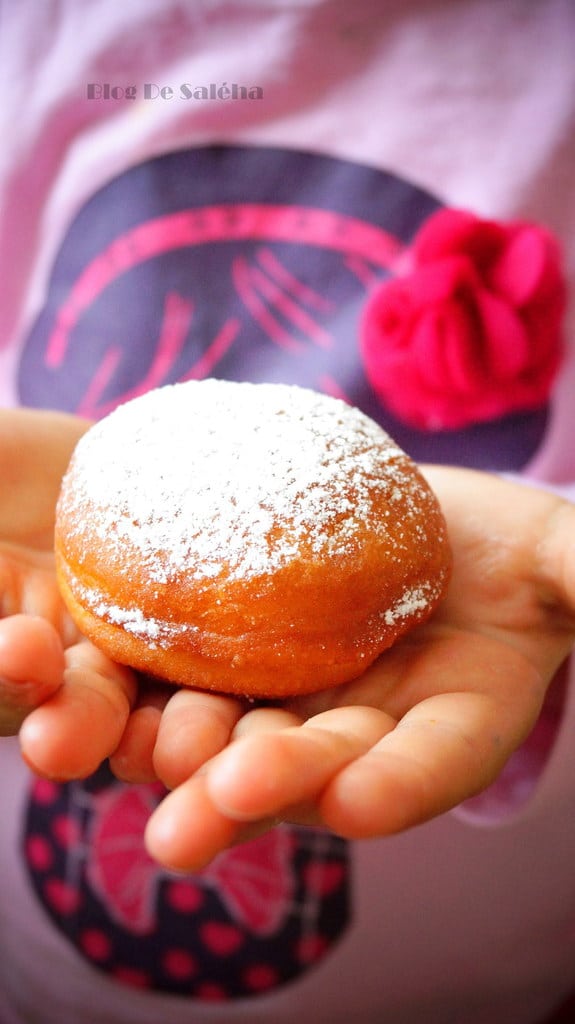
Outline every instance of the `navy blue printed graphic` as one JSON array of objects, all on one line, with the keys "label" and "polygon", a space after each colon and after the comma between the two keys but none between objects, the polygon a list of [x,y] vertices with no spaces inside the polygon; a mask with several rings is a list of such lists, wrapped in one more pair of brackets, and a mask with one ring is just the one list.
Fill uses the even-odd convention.
[{"label": "navy blue printed graphic", "polygon": [[174,875],[158,867],[144,851],[143,834],[148,816],[163,794],[159,786],[127,786],[114,779],[105,767],[87,782],[59,785],[43,780],[34,783],[26,825],[25,854],[36,895],[55,924],[88,960],[123,983],[216,1002],[264,993],[296,977],[318,963],[341,936],[349,918],[349,881],[347,843],[320,830],[280,826],[261,838],[221,854],[207,869],[190,878]]},{"label": "navy blue printed graphic", "polygon": [[155,386],[195,376],[296,383],[344,397],[376,418],[414,458],[502,469],[519,469],[534,454],[545,428],[546,411],[511,417],[457,431],[430,433],[405,426],[383,409],[365,378],[358,343],[358,322],[367,292],[391,272],[419,226],[439,205],[433,197],[389,174],[333,158],[274,149],[213,147],[169,153],[132,168],[103,187],[82,209],[68,231],[53,269],[44,308],[27,341],[19,370],[19,393],[23,404],[63,409],[98,418],[119,403]]}]

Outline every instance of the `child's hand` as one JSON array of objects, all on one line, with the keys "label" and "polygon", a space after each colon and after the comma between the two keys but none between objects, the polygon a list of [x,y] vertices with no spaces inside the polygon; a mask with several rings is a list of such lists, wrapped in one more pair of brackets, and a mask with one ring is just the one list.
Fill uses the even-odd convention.
[{"label": "child's hand", "polygon": [[[543,492],[470,471],[434,468],[426,471],[446,513],[454,554],[454,574],[447,599],[433,619],[385,654],[361,679],[342,687],[275,707],[243,708],[233,700],[180,690],[165,707],[153,756],[155,768],[170,787],[176,787],[153,814],[147,833],[148,849],[162,864],[181,869],[197,869],[226,846],[261,831],[278,819],[324,824],[346,837],[375,837],[397,832],[444,812],[487,786],[533,727],[552,676],[571,649],[575,635],[575,506]],[[207,735],[223,749],[205,765]]]},{"label": "child's hand", "polygon": [[74,417],[50,413],[0,410],[0,478],[2,485],[0,504],[0,735],[15,735],[22,724],[21,739],[24,754],[34,767],[50,776],[64,778],[90,774],[118,744],[135,697],[136,681],[132,673],[110,662],[87,643],[78,643],[79,637],[66,614],[57,589],[52,555],[54,512],[60,482],[72,450],[88,424]]}]

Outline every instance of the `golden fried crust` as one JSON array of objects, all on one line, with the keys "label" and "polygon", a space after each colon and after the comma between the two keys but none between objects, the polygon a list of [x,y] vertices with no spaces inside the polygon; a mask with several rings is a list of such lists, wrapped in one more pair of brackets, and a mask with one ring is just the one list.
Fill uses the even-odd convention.
[{"label": "golden fried crust", "polygon": [[[64,481],[57,512],[56,545],[57,572],[63,598],[80,630],[113,659],[170,682],[253,697],[277,698],[316,691],[357,677],[401,635],[429,616],[445,592],[450,570],[450,554],[443,517],[436,500],[417,468],[371,420],[342,403],[298,388],[203,381],[160,389],[123,407],[89,432],[79,445]],[[177,444],[177,430],[194,439],[193,451]]]}]

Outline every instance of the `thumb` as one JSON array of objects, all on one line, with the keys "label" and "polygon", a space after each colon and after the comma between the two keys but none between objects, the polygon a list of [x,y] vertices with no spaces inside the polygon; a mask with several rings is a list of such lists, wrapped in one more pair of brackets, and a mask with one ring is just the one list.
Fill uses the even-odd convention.
[{"label": "thumb", "polygon": [[64,668],[64,653],[61,640],[55,628],[45,620],[37,616],[15,615],[0,621],[0,736],[15,735],[28,713],[55,693],[62,684]]}]

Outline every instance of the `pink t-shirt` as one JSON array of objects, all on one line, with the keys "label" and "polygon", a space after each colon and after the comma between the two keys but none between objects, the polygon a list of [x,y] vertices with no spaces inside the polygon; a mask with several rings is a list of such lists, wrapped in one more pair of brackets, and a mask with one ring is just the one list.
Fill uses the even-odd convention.
[{"label": "pink t-shirt", "polygon": [[[168,381],[209,376],[299,383],[348,398],[377,419],[415,456],[519,474],[575,494],[573,309],[565,317],[566,348],[554,386],[537,408],[462,423],[455,429],[420,429],[388,409],[373,386],[359,337],[368,295],[405,265],[413,238],[439,208],[456,206],[490,219],[535,222],[560,238],[568,284],[575,272],[575,64],[571,56],[575,10],[568,1],[377,2],[239,0],[235,4],[100,0],[87,4],[11,5],[3,26],[0,180],[0,400],[102,416],[119,402]],[[62,786],[31,779],[12,740],[0,746],[1,876],[0,1018],[3,1024],[165,1024],[254,1022],[441,1024],[536,1024],[575,984],[575,784],[572,771],[573,691],[569,684],[561,701],[549,705],[532,735],[491,790],[454,812],[395,838],[351,844],[321,831],[282,827],[252,844],[229,851],[193,879],[175,877],[153,865],[141,843],[145,821],[161,794],[157,786],[122,786],[104,768],[91,780]]]}]

